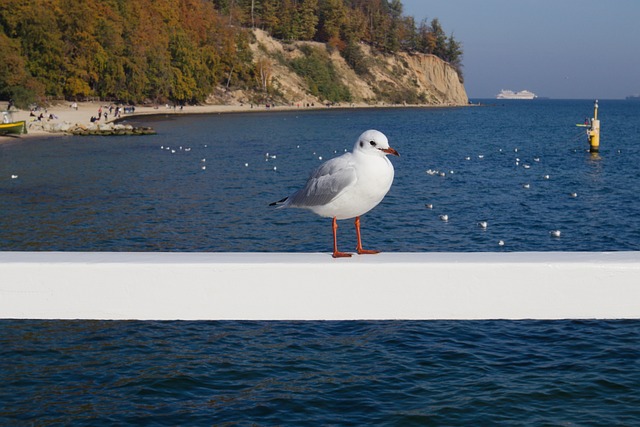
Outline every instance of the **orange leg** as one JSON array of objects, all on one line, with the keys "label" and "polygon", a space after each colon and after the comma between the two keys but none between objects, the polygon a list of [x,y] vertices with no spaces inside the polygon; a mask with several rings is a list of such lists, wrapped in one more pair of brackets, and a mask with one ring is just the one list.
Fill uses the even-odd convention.
[{"label": "orange leg", "polygon": [[350,257],[353,255],[349,253],[340,252],[338,251],[337,242],[337,228],[338,230],[337,220],[335,216],[333,219],[332,227],[333,231],[333,248],[334,248],[333,252],[333,256],[334,258],[345,257]]},{"label": "orange leg", "polygon": [[381,251],[375,250],[369,250],[363,249],[361,240],[360,223],[360,218],[359,216],[355,218],[355,224],[357,241],[357,245],[356,249],[358,254],[376,254],[380,252]]}]

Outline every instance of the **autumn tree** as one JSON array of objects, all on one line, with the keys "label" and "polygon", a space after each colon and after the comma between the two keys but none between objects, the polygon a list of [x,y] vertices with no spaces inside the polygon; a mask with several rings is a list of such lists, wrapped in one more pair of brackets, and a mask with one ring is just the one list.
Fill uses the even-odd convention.
[{"label": "autumn tree", "polygon": [[319,21],[320,27],[318,33],[319,41],[328,42],[332,40],[336,41],[341,39],[341,31],[347,19],[348,14],[348,10],[345,6],[343,0],[321,0],[319,11]]},{"label": "autumn tree", "polygon": [[272,66],[271,61],[267,58],[263,56],[259,58],[256,62],[256,71],[255,75],[258,83],[262,92],[267,93],[269,89],[272,75]]},{"label": "autumn tree", "polygon": [[25,58],[19,54],[20,50],[20,46],[17,40],[8,38],[4,33],[0,32],[0,58],[3,58],[0,62],[0,98],[5,99],[13,99],[16,105],[21,108],[25,108],[36,96],[44,92],[44,87],[31,77],[26,68]]},{"label": "autumn tree", "polygon": [[[242,27],[262,28],[273,36],[287,41],[310,40],[324,42],[341,53],[349,65],[360,75],[367,75],[368,65],[361,48],[365,43],[375,50],[394,53],[399,50],[423,52],[439,56],[461,71],[462,46],[452,34],[447,37],[438,19],[421,22],[417,28],[413,18],[403,16],[402,0],[82,0],[41,0],[37,1],[3,0],[0,6],[0,96],[34,100],[41,96],[76,98],[95,96],[129,102],[203,102],[216,86],[265,88],[261,67],[255,68],[249,43],[249,32]],[[329,85],[325,93],[336,92],[325,99],[346,99]],[[319,57],[314,54],[307,58],[308,62],[319,64]],[[318,74],[320,79],[329,75],[329,71]]]},{"label": "autumn tree", "polygon": [[429,53],[433,54],[440,57],[445,57],[447,50],[447,37],[438,19],[434,17],[430,24],[430,32],[431,34],[429,48]]},{"label": "autumn tree", "polygon": [[318,0],[302,0],[302,1],[299,7],[300,33],[300,39],[305,40],[312,40],[316,33],[319,20],[318,15]]},{"label": "autumn tree", "polygon": [[17,0],[4,0],[0,6],[0,23],[6,35],[19,41],[21,54],[24,58],[25,71],[36,80],[46,93],[55,96],[61,96],[67,70],[64,45],[61,32],[57,31],[57,19],[61,14],[61,10],[55,2],[51,4],[44,4],[36,2],[25,2]]},{"label": "autumn tree", "polygon": [[262,0],[262,12],[259,20],[261,24],[261,28],[273,35],[275,30],[279,27],[280,21],[278,15],[278,11],[277,0]]}]

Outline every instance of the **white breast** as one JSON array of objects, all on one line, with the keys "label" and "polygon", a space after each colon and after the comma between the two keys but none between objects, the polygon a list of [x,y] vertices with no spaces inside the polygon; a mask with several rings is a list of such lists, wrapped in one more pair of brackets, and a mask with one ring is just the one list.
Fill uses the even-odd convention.
[{"label": "white breast", "polygon": [[316,214],[326,217],[335,217],[339,219],[347,219],[362,215],[371,210],[380,203],[391,187],[394,177],[394,169],[392,163],[384,156],[359,155],[355,157],[357,179],[355,183],[347,188],[337,197],[330,202],[324,205],[309,207]]}]

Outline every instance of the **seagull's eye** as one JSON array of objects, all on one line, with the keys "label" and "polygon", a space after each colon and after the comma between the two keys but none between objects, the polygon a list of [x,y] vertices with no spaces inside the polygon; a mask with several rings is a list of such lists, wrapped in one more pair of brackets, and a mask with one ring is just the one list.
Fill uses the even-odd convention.
[{"label": "seagull's eye", "polygon": [[372,140],[371,142],[370,140],[370,145],[375,147],[376,146],[376,142]]}]

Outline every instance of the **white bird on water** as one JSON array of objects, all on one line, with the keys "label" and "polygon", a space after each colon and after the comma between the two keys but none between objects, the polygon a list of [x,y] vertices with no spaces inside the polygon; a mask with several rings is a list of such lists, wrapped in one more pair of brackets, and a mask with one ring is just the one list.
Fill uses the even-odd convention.
[{"label": "white bird on water", "polygon": [[332,217],[333,241],[333,258],[349,257],[353,254],[338,251],[337,241],[337,220],[355,218],[355,223],[357,243],[356,250],[358,254],[375,254],[380,251],[363,249],[361,241],[360,224],[360,216],[368,212],[380,203],[391,187],[394,176],[394,167],[386,156],[388,154],[399,156],[398,152],[389,146],[387,136],[376,130],[366,130],[358,139],[352,151],[329,160],[322,164],[312,172],[304,187],[286,198],[270,204],[282,207],[302,208],[307,209],[323,217]]}]

